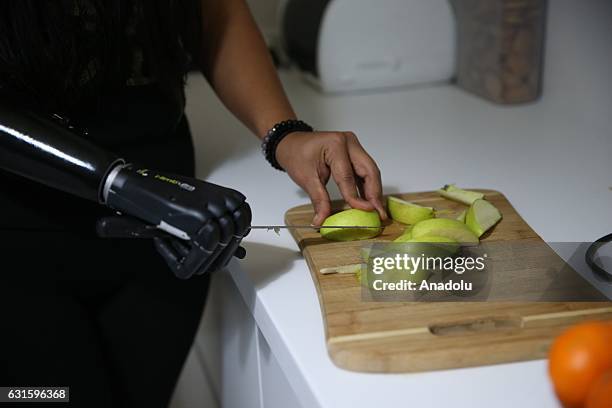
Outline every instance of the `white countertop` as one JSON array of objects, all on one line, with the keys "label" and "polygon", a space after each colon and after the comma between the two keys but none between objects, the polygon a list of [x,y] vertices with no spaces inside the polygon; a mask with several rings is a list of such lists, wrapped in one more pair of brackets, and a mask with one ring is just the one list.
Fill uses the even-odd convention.
[{"label": "white countertop", "polygon": [[[612,77],[608,68],[612,65],[612,53],[609,49],[611,7],[599,1],[598,20],[581,8],[565,16],[556,6],[550,9],[549,31],[557,40],[548,42],[544,97],[537,103],[507,108],[490,104],[449,85],[443,85],[347,96],[324,96],[310,88],[293,73],[282,73],[283,81],[300,117],[322,130],[353,130],[380,165],[386,193],[430,190],[452,181],[461,186],[496,189],[504,193],[522,216],[546,241],[591,241],[612,231]],[[546,372],[546,361],[538,361],[416,374],[362,374],[342,370],[333,365],[327,354],[317,295],[307,267],[289,233],[253,231],[246,240],[247,259],[231,264],[230,271],[266,340],[305,407],[328,407],[417,406],[492,406],[553,406],[557,406]],[[262,158],[256,140],[221,107],[201,78],[190,78],[188,111],[194,134],[206,134],[198,144],[198,175],[243,192],[253,208],[253,224],[280,224],[287,209],[309,200],[284,174],[271,169]],[[330,184],[334,198],[340,196]]]}]

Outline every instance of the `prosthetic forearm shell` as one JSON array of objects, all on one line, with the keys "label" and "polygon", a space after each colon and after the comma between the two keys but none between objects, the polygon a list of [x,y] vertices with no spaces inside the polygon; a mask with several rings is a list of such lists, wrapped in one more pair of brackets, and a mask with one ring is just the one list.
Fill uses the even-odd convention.
[{"label": "prosthetic forearm shell", "polygon": [[121,158],[96,146],[50,119],[0,103],[0,168],[46,185],[92,201],[102,202],[102,186],[108,172],[115,166],[124,162]]}]

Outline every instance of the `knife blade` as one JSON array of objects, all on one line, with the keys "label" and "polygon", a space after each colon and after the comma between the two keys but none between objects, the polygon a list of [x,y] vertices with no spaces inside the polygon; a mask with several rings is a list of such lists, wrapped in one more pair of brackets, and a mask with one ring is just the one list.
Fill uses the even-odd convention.
[{"label": "knife blade", "polygon": [[312,229],[317,230],[323,228],[330,228],[363,229],[369,229],[374,228],[378,229],[381,227],[363,226],[323,226],[301,225],[257,225],[249,227],[252,229],[264,229],[268,231],[273,231],[278,234],[281,229]]},{"label": "knife blade", "polygon": [[259,225],[255,226],[251,226],[250,229],[265,229],[269,230],[276,229],[304,229],[302,228],[310,229],[333,228],[344,228],[363,229],[367,228],[368,229],[374,228],[378,229],[381,227],[365,226],[324,226],[302,225]]},{"label": "knife blade", "polygon": [[[109,238],[166,238],[171,236],[165,231],[160,230],[157,226],[147,224],[135,218],[128,216],[109,216],[99,219],[96,226],[96,231],[100,237]],[[264,229],[270,231],[272,230],[279,234],[281,229],[312,229],[317,230],[321,228],[350,228],[354,229],[375,228],[378,227],[354,226],[324,226],[318,227],[311,225],[258,225],[250,227],[253,229]]]}]

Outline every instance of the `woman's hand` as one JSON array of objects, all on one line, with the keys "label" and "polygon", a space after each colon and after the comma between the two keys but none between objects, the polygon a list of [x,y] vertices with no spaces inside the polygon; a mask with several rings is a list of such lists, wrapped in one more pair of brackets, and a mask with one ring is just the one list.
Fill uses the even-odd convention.
[{"label": "woman's hand", "polygon": [[[295,114],[282,87],[268,49],[249,10],[246,0],[232,0],[216,1],[202,0],[202,52],[199,58],[204,74],[225,106],[256,135],[262,139],[270,127],[282,120],[295,119]],[[294,132],[283,138],[276,151],[276,159],[295,182],[309,194],[315,209],[314,225],[320,225],[331,212],[330,199],[325,186],[331,175],[336,181],[345,200],[353,208],[378,211],[384,220],[386,215],[382,202],[382,191],[379,171],[375,163],[362,147],[352,132],[322,132],[306,133]]]},{"label": "woman's hand", "polygon": [[375,162],[362,147],[354,133],[350,132],[293,132],[282,139],[276,150],[276,158],[279,163],[287,172],[294,182],[306,191],[310,197],[315,210],[315,216],[312,223],[318,227],[331,212],[330,197],[325,187],[331,175],[337,184],[344,199],[352,208],[367,210],[376,210],[384,221],[387,217],[386,212],[382,203],[382,188],[380,172]]}]

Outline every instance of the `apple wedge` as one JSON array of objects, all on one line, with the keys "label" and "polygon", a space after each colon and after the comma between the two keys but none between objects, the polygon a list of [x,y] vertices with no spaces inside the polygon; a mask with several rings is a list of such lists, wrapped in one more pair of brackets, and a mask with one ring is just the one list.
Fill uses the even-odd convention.
[{"label": "apple wedge", "polygon": [[432,252],[449,255],[456,254],[459,250],[460,246],[458,242],[455,240],[445,236],[428,235],[424,235],[417,238],[413,238],[405,242],[412,243],[420,243],[424,245],[422,251],[423,252],[432,254]]},{"label": "apple wedge", "polygon": [[462,244],[478,244],[479,240],[477,236],[463,223],[457,220],[442,218],[435,218],[433,219],[425,220],[418,223],[411,229],[412,238],[418,238],[428,236],[438,236],[448,238]]},{"label": "apple wedge", "polygon": [[406,249],[413,253],[420,254],[427,254],[431,256],[445,256],[454,254],[458,252],[460,246],[458,242],[455,240],[446,236],[430,235],[425,235],[415,238],[409,237],[405,238],[401,236],[393,242],[400,243],[407,243]]},{"label": "apple wedge", "polygon": [[470,230],[478,237],[479,237],[496,224],[503,218],[499,210],[491,203],[483,199],[478,199],[471,205],[466,214],[465,223]]},{"label": "apple wedge", "polygon": [[449,184],[438,190],[437,191],[440,195],[448,199],[463,203],[467,205],[471,205],[475,200],[484,198],[484,194],[482,193],[466,190],[458,188],[453,184]]},{"label": "apple wedge", "polygon": [[363,226],[366,228],[323,228],[319,230],[323,237],[330,240],[339,241],[351,241],[369,239],[375,237],[382,232],[381,223],[378,213],[374,211],[365,211],[357,209],[349,209],[335,214],[325,219],[322,225],[327,227],[340,226]]},{"label": "apple wedge", "polygon": [[420,221],[434,217],[434,209],[431,207],[427,207],[418,205],[390,195],[387,200],[387,204],[390,216],[394,220],[404,224],[415,224]]}]

